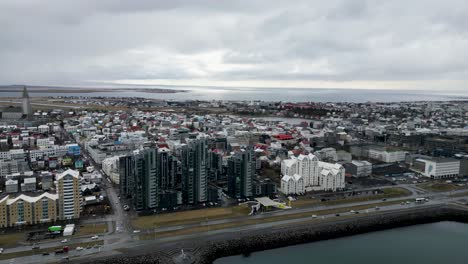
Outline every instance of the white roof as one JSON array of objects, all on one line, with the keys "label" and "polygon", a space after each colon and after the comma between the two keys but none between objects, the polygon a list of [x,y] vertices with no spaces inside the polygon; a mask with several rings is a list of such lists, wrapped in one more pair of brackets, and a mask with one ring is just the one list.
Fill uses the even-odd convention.
[{"label": "white roof", "polygon": [[67,170],[59,175],[57,178],[57,180],[59,180],[65,176],[68,175],[70,175],[76,178],[80,177],[79,176],[79,171],[74,170],[70,169]]},{"label": "white roof", "polygon": [[265,206],[277,206],[279,203],[276,202],[267,197],[259,197],[254,199],[259,202],[261,204]]},{"label": "white roof", "polygon": [[325,176],[329,175],[330,171],[331,170],[324,169],[321,171],[321,175],[324,176]]},{"label": "white roof", "polygon": [[94,196],[86,196],[85,199],[85,201],[92,201],[96,200],[96,197]]},{"label": "white roof", "polygon": [[296,163],[297,161],[294,159],[287,159],[283,160],[283,162],[286,167],[290,167]]},{"label": "white roof", "polygon": [[294,174],[293,178],[294,178],[295,181],[299,181],[301,179],[303,179],[301,178],[303,177],[298,174]]},{"label": "white roof", "polygon": [[24,182],[25,184],[30,183],[36,183],[36,178],[24,178]]},{"label": "white roof", "polygon": [[15,180],[9,179],[4,183],[7,185],[9,185],[18,184],[18,180]]},{"label": "white roof", "polygon": [[58,199],[58,195],[56,194],[51,194],[47,192],[35,197],[28,196],[23,194],[13,199],[8,199],[7,204],[10,205],[14,203],[19,200],[22,200],[29,203],[34,203],[40,200],[45,197],[53,200],[57,200]]},{"label": "white roof", "polygon": [[288,182],[291,178],[292,180],[292,177],[288,175],[284,175],[281,179],[283,181]]}]

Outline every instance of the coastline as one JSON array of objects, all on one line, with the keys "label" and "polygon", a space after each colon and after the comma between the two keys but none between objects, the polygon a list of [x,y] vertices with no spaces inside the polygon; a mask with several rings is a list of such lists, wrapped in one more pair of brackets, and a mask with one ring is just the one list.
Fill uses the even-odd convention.
[{"label": "coastline", "polygon": [[[192,242],[190,246],[197,250],[187,251],[194,262],[183,262],[209,264],[220,258],[242,254],[247,255],[254,252],[285,247],[355,235],[384,230],[415,225],[446,221],[468,223],[468,209],[451,205],[442,205],[440,206],[425,206],[415,209],[386,212],[363,216],[337,219],[333,221],[316,224],[304,223],[296,225],[276,227],[268,230],[260,229],[247,234],[237,233],[226,239],[213,239],[206,243],[198,242]],[[173,259],[177,254],[170,256],[155,253],[149,254],[130,254],[126,256],[117,256],[106,259],[95,259],[92,263],[111,263],[115,264],[122,263],[179,263]],[[172,248],[164,249],[175,252],[180,252],[180,247]]]},{"label": "coastline", "polygon": [[[179,93],[188,92],[188,90],[163,89],[159,88],[75,88],[77,87],[69,88],[58,88],[60,87],[52,88],[40,88],[28,87],[30,93],[62,93],[66,94],[73,93],[91,93],[104,92],[108,93],[117,92],[132,92],[155,93]],[[22,91],[17,88],[4,88],[0,87],[0,96],[2,92],[3,93],[19,93]]]}]

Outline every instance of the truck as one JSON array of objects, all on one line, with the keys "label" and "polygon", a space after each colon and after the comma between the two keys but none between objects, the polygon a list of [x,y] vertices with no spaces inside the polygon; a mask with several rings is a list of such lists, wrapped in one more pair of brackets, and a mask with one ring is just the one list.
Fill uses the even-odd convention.
[{"label": "truck", "polygon": [[62,230],[62,226],[50,226],[48,229],[49,232],[61,232]]}]

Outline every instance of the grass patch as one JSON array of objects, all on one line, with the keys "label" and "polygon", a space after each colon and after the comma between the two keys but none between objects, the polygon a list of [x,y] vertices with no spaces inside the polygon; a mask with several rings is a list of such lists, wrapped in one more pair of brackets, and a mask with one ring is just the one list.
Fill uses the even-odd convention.
[{"label": "grass patch", "polygon": [[89,224],[87,225],[83,225],[85,226],[79,228],[75,235],[77,236],[88,235],[93,235],[97,234],[106,233],[107,231],[107,224]]},{"label": "grass patch", "polygon": [[12,233],[4,234],[0,235],[0,247],[6,248],[7,247],[12,247],[17,246],[17,243],[26,239],[26,233],[22,232],[18,232],[16,233]]},{"label": "grass patch", "polygon": [[[70,250],[74,250],[75,248],[80,246],[85,248],[89,246],[102,245],[104,244],[104,241],[100,240],[100,241],[87,242],[81,243],[68,244],[59,246],[33,250],[16,252],[8,253],[8,250],[4,253],[0,255],[0,260],[4,260],[21,257],[29,256],[39,254],[43,254],[41,253],[47,252],[53,255],[55,251],[64,247],[62,246],[69,246]],[[64,257],[67,254],[63,254]]]},{"label": "grass patch", "polygon": [[436,192],[444,192],[453,191],[465,188],[454,184],[438,182],[428,182],[430,183],[425,183],[417,185],[419,187],[429,191]]},{"label": "grass patch", "polygon": [[251,219],[227,223],[211,225],[207,226],[199,226],[176,230],[153,233],[143,234],[139,235],[139,240],[148,240],[157,238],[191,234],[236,227],[250,225],[254,225],[258,224],[275,222],[293,219],[301,218],[310,217],[314,214],[318,216],[332,214],[348,212],[351,210],[357,211],[375,208],[375,206],[384,206],[398,204],[407,200],[402,198],[402,200],[390,201],[376,203],[369,205],[364,205],[354,206],[343,208],[338,208],[321,210],[310,212],[297,213],[293,214],[285,215],[273,216],[261,219]]},{"label": "grass patch", "polygon": [[319,205],[317,204],[326,205],[335,205],[360,202],[380,200],[380,199],[402,197],[407,196],[411,194],[411,192],[404,188],[399,187],[389,188],[382,189],[383,193],[375,195],[356,197],[342,199],[332,200],[322,202],[317,199],[301,199],[291,202],[292,207],[300,208],[305,207],[312,205]]},{"label": "grass patch", "polygon": [[221,219],[239,216],[244,216],[248,214],[251,210],[246,206],[233,206],[235,207],[221,208],[211,208],[179,212],[156,215],[147,216],[143,216],[133,219],[132,222],[133,227],[139,229],[147,229],[156,227],[169,226],[202,222],[203,221]]},{"label": "grass patch", "polygon": [[461,192],[463,193],[459,193],[448,195],[451,197],[463,197],[468,196],[468,192]]}]

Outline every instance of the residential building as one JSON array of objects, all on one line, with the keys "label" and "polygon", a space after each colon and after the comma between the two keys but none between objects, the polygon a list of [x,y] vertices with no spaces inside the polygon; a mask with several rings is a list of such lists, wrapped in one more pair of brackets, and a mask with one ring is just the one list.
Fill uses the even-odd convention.
[{"label": "residential building", "polygon": [[132,155],[121,157],[119,160],[120,174],[119,178],[121,195],[125,196],[132,199],[135,210],[146,210],[157,209],[159,202],[159,190],[158,183],[159,181],[157,171],[157,148],[148,148],[146,149],[134,151]]},{"label": "residential building", "polygon": [[22,194],[14,198],[6,196],[0,200],[0,227],[10,227],[24,225],[31,225],[58,221],[57,206],[57,202],[58,198],[57,194],[53,194],[46,192],[38,196],[34,197]]},{"label": "residential building", "polygon": [[207,157],[208,153],[207,144],[207,139],[203,136],[196,139],[187,139],[188,143],[182,150],[182,187],[184,202],[190,204],[199,203],[207,201]]},{"label": "residential building", "polygon": [[64,220],[78,219],[80,217],[81,209],[80,179],[79,172],[74,170],[69,169],[59,175],[58,174],[56,181],[57,190],[59,199],[58,203],[59,219]]},{"label": "residential building", "polygon": [[[341,165],[319,161],[317,157],[313,154],[303,155],[302,154],[297,157],[293,157],[290,159],[283,160],[281,164],[281,169],[283,177],[287,177],[282,182],[281,190],[290,192],[291,190],[295,190],[297,195],[309,191],[318,190],[337,191],[345,188],[345,168]],[[304,190],[297,189],[297,186],[303,186]],[[294,188],[289,185],[294,182]],[[294,175],[302,176],[300,178]]]},{"label": "residential building", "polygon": [[229,158],[228,163],[228,192],[231,197],[241,198],[252,197],[253,195],[253,181],[255,173],[255,162],[253,156],[253,149],[249,148],[249,149],[240,151]]},{"label": "residential building", "polygon": [[119,169],[120,169],[119,165],[119,161],[121,156],[115,156],[113,157],[107,158],[102,161],[102,169],[106,175],[110,178],[113,183],[118,184],[120,183],[120,173]]}]

